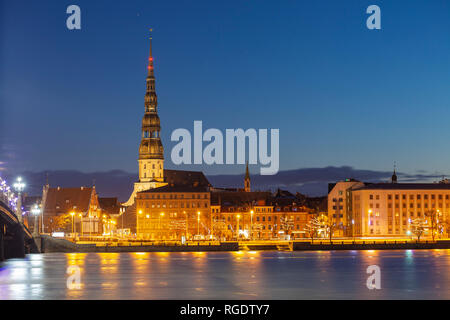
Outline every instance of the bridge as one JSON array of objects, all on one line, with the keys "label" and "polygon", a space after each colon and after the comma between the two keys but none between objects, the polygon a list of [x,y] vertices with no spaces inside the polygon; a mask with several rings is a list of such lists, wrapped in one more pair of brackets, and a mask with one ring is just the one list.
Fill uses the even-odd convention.
[{"label": "bridge", "polygon": [[4,181],[0,181],[1,185],[0,186],[0,261],[13,258],[24,258],[27,253],[38,253],[38,250],[32,235],[26,226],[20,222],[16,214],[16,209],[15,205],[17,200],[16,196],[11,192],[9,187],[5,183]]}]

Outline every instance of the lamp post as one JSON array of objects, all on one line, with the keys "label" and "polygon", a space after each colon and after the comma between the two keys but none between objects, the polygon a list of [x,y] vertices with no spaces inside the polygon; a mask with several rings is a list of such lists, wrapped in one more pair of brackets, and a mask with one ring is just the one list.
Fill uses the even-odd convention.
[{"label": "lamp post", "polygon": [[83,222],[82,215],[81,213],[79,214],[80,220],[80,230],[81,228],[80,233],[82,237],[83,231]]},{"label": "lamp post", "polygon": [[352,232],[353,242],[355,240],[354,227],[354,219],[352,219]]},{"label": "lamp post", "polygon": [[72,217],[72,234],[74,234],[74,218],[75,212],[70,212],[70,214]]},{"label": "lamp post", "polygon": [[240,215],[238,213],[237,218],[237,239],[239,239],[239,233],[240,229],[239,224]]},{"label": "lamp post", "polygon": [[33,237],[38,237],[39,235],[39,225],[38,218],[41,211],[37,204],[35,204],[31,210],[31,212],[35,217],[34,228],[33,233]]},{"label": "lamp post", "polygon": [[186,237],[186,242],[188,239],[187,240],[188,236],[188,213],[187,215],[186,211],[183,211],[185,215],[186,219],[185,227],[186,231],[185,229]]},{"label": "lamp post", "polygon": [[124,231],[123,222],[123,218],[125,210],[125,208],[120,208],[121,215],[122,225],[121,230],[122,228],[121,235],[123,239],[124,237]]},{"label": "lamp post", "polygon": [[[142,210],[139,210],[138,212],[139,216],[137,220],[137,234],[142,234],[142,231],[140,227],[140,220],[142,217]],[[152,223],[151,225],[153,229],[154,225],[154,224]]]},{"label": "lamp post", "polygon": [[18,192],[17,211],[16,210],[18,218],[18,219],[20,223],[23,223],[22,208],[22,201],[21,194],[23,190],[25,187],[25,183],[23,182],[21,177],[18,177],[16,181],[13,186],[16,191]]},{"label": "lamp post", "polygon": [[198,218],[197,216],[197,223],[198,221],[197,225],[198,224],[197,232],[198,236],[200,234],[199,230],[200,216],[200,211],[198,211],[197,214]]},{"label": "lamp post", "polygon": [[159,221],[160,237],[161,240],[162,238],[162,229],[161,222],[161,218],[164,217],[164,212],[161,212],[160,214]]},{"label": "lamp post", "polygon": [[253,217],[254,211],[252,210],[250,211],[251,217],[251,222],[250,235],[250,239],[253,240]]}]

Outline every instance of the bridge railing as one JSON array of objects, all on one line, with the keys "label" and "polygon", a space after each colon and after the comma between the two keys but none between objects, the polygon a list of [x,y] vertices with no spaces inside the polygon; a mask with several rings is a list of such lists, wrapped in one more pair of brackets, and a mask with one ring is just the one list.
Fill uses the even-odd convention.
[{"label": "bridge railing", "polygon": [[17,195],[13,192],[11,187],[7,184],[5,180],[0,177],[0,201],[1,201],[6,205],[14,212],[16,212],[17,200],[18,200]]}]

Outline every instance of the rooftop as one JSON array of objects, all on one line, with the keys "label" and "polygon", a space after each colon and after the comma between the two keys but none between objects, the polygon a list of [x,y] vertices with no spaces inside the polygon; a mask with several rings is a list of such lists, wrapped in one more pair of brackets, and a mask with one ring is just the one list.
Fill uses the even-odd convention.
[{"label": "rooftop", "polygon": [[410,190],[450,190],[450,184],[444,183],[366,183],[365,186],[355,188],[352,190]]},{"label": "rooftop", "polygon": [[205,192],[209,192],[208,188],[205,186],[201,186],[179,185],[167,185],[161,187],[149,189],[144,191],[138,192],[138,194],[155,193],[194,193]]}]

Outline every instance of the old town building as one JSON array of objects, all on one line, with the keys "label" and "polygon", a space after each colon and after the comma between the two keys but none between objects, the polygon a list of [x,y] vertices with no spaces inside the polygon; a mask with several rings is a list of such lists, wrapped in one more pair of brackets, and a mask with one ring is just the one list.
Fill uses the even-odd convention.
[{"label": "old town building", "polygon": [[183,236],[187,239],[195,239],[199,240],[206,239],[211,233],[210,194],[207,187],[203,186],[193,186],[183,185],[179,186],[171,185],[167,185],[162,187],[150,189],[145,191],[138,192],[136,198],[137,224],[136,226],[138,238],[154,240],[156,239],[167,240],[180,240]]},{"label": "old town building", "polygon": [[[413,237],[415,226],[419,223],[424,226],[424,236],[431,237],[432,232],[437,236],[447,236],[449,230],[450,214],[450,184],[445,181],[438,183],[398,183],[395,170],[390,183],[338,182],[328,195],[329,209],[329,215],[337,214],[335,207],[338,203],[344,203],[343,207],[339,209],[343,212],[349,228],[345,235],[359,237]],[[343,201],[335,201],[340,196],[345,197]]]},{"label": "old town building", "polygon": [[57,231],[73,232],[88,235],[86,234],[97,235],[103,233],[102,226],[102,211],[99,205],[98,196],[95,187],[62,188],[60,187],[52,188],[47,185],[44,189],[43,200],[43,205],[44,233],[51,233]]},{"label": "old town building", "polygon": [[211,195],[212,200],[211,210],[214,234],[227,239],[271,240],[290,239],[294,239],[303,238],[307,236],[304,230],[306,225],[313,215],[311,211],[305,207],[299,205],[295,196],[286,191],[278,190],[273,196],[271,192],[256,192],[234,191],[213,192]]}]

